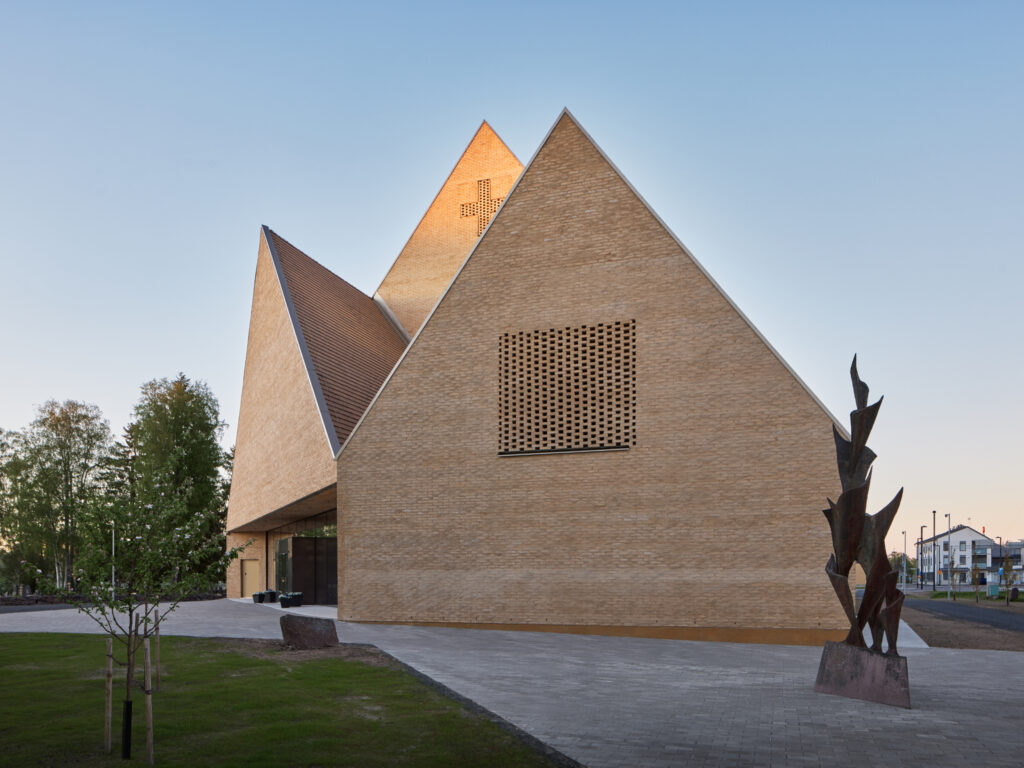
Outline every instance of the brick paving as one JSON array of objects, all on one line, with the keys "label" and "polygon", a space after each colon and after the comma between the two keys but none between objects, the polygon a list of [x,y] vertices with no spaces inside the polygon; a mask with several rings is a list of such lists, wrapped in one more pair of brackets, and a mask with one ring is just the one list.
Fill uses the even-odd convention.
[{"label": "brick paving", "polygon": [[[810,647],[758,645],[339,623],[342,641],[373,643],[426,675],[502,717],[565,754],[592,768],[629,766],[820,766],[829,768],[963,764],[1018,768],[1024,761],[1024,698],[1021,688],[1024,653],[907,647],[913,709],[904,710],[814,693],[813,685],[821,649]],[[168,634],[244,637],[280,637],[277,609],[234,601],[184,604],[164,626]],[[64,610],[0,615],[0,631],[93,631],[86,618]],[[300,611],[314,615],[330,613],[330,609],[311,607]]]}]

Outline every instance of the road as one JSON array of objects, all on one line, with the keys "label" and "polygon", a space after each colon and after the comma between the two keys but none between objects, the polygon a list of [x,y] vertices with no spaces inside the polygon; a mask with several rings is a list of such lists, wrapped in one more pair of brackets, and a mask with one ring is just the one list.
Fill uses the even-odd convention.
[{"label": "road", "polygon": [[958,601],[948,601],[940,599],[908,599],[905,603],[906,607],[929,612],[951,618],[971,621],[1002,629],[1024,632],[1024,614],[1011,612],[988,607],[981,607],[975,604],[973,599],[962,596]]}]

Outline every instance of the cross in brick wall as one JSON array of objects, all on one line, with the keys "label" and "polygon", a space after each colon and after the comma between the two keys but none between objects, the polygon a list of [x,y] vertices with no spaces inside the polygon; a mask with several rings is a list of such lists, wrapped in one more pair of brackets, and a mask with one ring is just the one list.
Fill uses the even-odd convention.
[{"label": "cross in brick wall", "polygon": [[477,202],[460,204],[460,214],[461,218],[477,216],[477,236],[482,235],[490,220],[501,205],[503,198],[491,199],[491,179],[477,180]]}]

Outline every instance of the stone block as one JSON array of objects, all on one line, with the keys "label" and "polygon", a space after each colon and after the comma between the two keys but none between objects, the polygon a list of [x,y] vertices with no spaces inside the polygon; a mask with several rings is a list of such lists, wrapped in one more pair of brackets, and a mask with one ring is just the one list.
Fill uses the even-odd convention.
[{"label": "stone block", "polygon": [[294,648],[302,650],[320,648],[335,645],[339,643],[335,622],[331,619],[303,616],[289,614],[281,617],[280,621],[283,639],[285,644]]},{"label": "stone block", "polygon": [[814,689],[819,692],[859,699],[894,706],[911,708],[907,659],[903,657],[878,653],[867,649],[853,647],[845,643],[829,641],[825,644]]}]

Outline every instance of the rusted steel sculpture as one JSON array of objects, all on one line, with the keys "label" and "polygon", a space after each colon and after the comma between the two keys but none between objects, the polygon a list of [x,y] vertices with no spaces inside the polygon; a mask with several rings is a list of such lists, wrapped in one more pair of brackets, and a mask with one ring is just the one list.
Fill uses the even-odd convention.
[{"label": "rusted steel sculpture", "polygon": [[[866,625],[870,627],[873,640],[872,650],[882,652],[881,640],[884,633],[888,643],[890,655],[897,655],[896,640],[904,594],[897,588],[898,570],[892,569],[885,550],[885,537],[898,509],[903,492],[902,488],[890,503],[875,515],[865,514],[871,477],[870,468],[876,456],[866,444],[882,402],[882,398],[872,405],[867,404],[869,388],[858,376],[855,355],[851,368],[851,375],[857,408],[851,414],[851,440],[847,440],[833,427],[842,492],[837,502],[828,499],[829,509],[823,510],[831,529],[834,551],[826,566],[826,571],[851,624],[845,643],[864,648],[863,630]],[[854,603],[848,580],[854,561],[860,562],[866,574],[866,585],[859,611],[854,614]]]},{"label": "rusted steel sculpture", "polygon": [[[844,643],[859,651],[842,651],[843,644],[827,642],[820,665],[816,690],[902,706],[910,707],[906,662],[897,652],[897,636],[904,595],[897,587],[898,571],[890,567],[885,548],[885,538],[898,509],[903,489],[878,514],[868,515],[866,511],[872,464],[876,456],[866,445],[882,401],[868,405],[869,387],[859,378],[855,356],[850,370],[857,409],[851,413],[850,441],[833,428],[842,492],[837,501],[828,500],[829,506],[824,513],[830,525],[834,552],[824,568],[850,623],[850,628]],[[866,584],[860,607],[856,610],[848,578],[854,562],[860,562],[866,574]],[[864,627],[870,628],[872,643],[868,651],[864,638]],[[883,658],[882,636],[887,640],[888,649]]]}]

